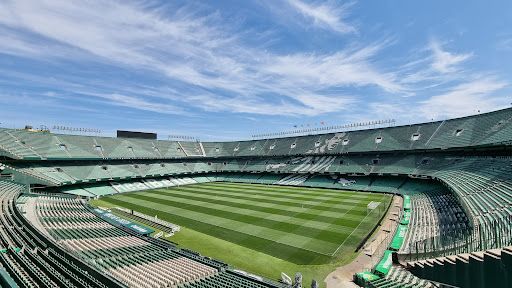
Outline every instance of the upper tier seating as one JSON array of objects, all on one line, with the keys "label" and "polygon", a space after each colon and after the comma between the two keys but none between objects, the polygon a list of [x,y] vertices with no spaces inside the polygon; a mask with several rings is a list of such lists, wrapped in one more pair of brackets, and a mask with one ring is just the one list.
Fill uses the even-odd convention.
[{"label": "upper tier seating", "polygon": [[198,142],[166,141],[53,134],[0,128],[0,153],[16,159],[66,159],[75,158],[79,159],[126,158],[176,158],[204,156],[212,157],[241,156],[277,156],[314,154],[335,154],[386,151],[398,151],[475,146],[500,144],[511,140],[512,130],[512,108],[460,118],[428,123],[366,130],[333,133],[238,142]]}]

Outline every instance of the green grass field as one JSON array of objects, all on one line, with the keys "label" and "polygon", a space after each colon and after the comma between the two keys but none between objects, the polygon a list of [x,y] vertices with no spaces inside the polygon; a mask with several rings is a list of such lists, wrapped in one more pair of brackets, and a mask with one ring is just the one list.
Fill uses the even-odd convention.
[{"label": "green grass field", "polygon": [[[360,241],[379,220],[378,208],[367,216],[366,211],[367,204],[373,201],[382,202],[382,212],[388,206],[391,196],[382,194],[309,188],[216,182],[110,196],[93,201],[92,205],[108,207],[117,206],[132,209],[182,226],[182,230],[169,239],[181,245],[248,270],[278,278],[281,271],[293,275],[298,271],[311,271],[311,277],[324,277],[338,265],[356,257],[353,252]],[[320,283],[324,279],[316,278]]]}]

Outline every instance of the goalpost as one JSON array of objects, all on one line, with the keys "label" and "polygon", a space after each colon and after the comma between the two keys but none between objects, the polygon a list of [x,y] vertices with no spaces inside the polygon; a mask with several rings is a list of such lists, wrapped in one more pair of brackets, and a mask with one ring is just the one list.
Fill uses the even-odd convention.
[{"label": "goalpost", "polygon": [[373,210],[377,208],[378,206],[379,208],[379,217],[381,213],[380,204],[382,203],[380,202],[371,201],[367,206],[367,215],[368,215],[370,210]]}]

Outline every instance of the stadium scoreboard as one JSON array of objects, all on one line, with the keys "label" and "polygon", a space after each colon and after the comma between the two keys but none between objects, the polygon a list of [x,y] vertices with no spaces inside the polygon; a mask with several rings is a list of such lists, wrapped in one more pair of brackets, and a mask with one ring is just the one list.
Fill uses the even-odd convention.
[{"label": "stadium scoreboard", "polygon": [[155,133],[151,133],[141,132],[131,131],[117,130],[117,138],[130,138],[147,139],[156,140],[157,138],[157,134]]}]

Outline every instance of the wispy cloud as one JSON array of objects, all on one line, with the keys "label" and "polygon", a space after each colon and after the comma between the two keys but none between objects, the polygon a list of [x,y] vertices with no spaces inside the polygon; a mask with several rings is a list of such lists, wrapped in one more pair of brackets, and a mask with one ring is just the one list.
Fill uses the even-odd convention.
[{"label": "wispy cloud", "polygon": [[489,97],[495,92],[505,87],[507,83],[491,77],[483,77],[480,79],[473,79],[469,82],[463,83],[452,88],[446,93],[434,96],[420,103],[420,110],[424,117],[438,119],[442,117],[458,117],[473,114],[477,111],[486,112],[505,107],[509,102],[510,98],[497,96]]},{"label": "wispy cloud", "polygon": [[400,73],[404,76],[401,79],[401,83],[405,85],[410,84],[420,84],[420,86],[415,88],[427,89],[467,77],[467,71],[464,70],[464,62],[474,56],[473,53],[463,53],[459,54],[443,49],[442,44],[435,39],[431,39],[427,45],[414,53],[414,58],[404,65]]},{"label": "wispy cloud", "polygon": [[[62,95],[57,95],[52,93],[54,92],[50,92],[37,96],[22,94],[14,94],[0,93],[0,103],[6,104],[3,107],[9,107],[15,105],[19,105],[24,107],[28,109],[33,108],[49,108],[53,110],[61,109],[67,111],[82,111],[93,112],[97,110],[79,105],[75,105],[71,103],[67,102],[58,101],[58,99],[70,99]],[[6,109],[6,112],[2,111],[2,113],[8,112],[13,114],[20,111],[16,111],[11,109]]]},{"label": "wispy cloud", "polygon": [[[26,93],[42,93],[46,103],[68,105],[78,102],[91,105],[86,108],[102,107],[101,113],[114,107],[124,107],[123,112],[157,112],[159,116],[180,115],[200,117],[205,112],[223,112],[216,115],[259,117],[251,114],[310,118],[327,114],[357,122],[365,115],[374,114],[371,118],[404,118],[411,119],[461,116],[476,109],[487,110],[503,104],[498,92],[509,84],[496,74],[471,65],[477,52],[454,49],[456,42],[433,39],[417,44],[415,50],[397,36],[359,35],[365,25],[358,26],[350,13],[355,1],[342,4],[332,0],[311,2],[304,0],[265,1],[262,9],[277,8],[269,16],[255,19],[256,26],[234,25],[221,9],[212,9],[203,2],[184,1],[184,7],[174,2],[134,1],[98,1],[58,0],[52,1],[0,0],[0,57],[20,59],[30,63],[30,69],[18,69],[15,61],[0,61],[0,84],[18,91],[34,89]],[[303,28],[299,33],[310,33],[307,37],[318,39],[323,37],[337,44],[320,48],[322,42],[298,47],[303,39],[292,39],[297,31],[284,31],[273,22],[282,16],[284,22]],[[397,43],[412,51],[403,55],[390,51]],[[245,21],[241,15],[236,23]]]},{"label": "wispy cloud", "polygon": [[102,99],[101,103],[104,104],[115,106],[125,107],[142,110],[159,113],[166,114],[176,114],[181,115],[188,114],[182,109],[174,105],[170,105],[165,103],[160,103],[148,101],[140,97],[123,95],[115,93],[111,94],[105,94],[89,92],[78,91],[77,94],[91,96]]},{"label": "wispy cloud", "polygon": [[430,43],[429,48],[433,53],[434,60],[432,64],[433,68],[441,73],[447,73],[454,72],[458,70],[457,66],[474,55],[472,53],[464,54],[457,54],[448,52],[443,50],[440,43],[433,39]]},{"label": "wispy cloud", "polygon": [[319,87],[361,86],[374,85],[390,92],[403,92],[404,88],[399,84],[395,74],[383,72],[376,68],[374,64],[376,55],[386,45],[380,44],[371,44],[364,47],[350,48],[327,55],[312,55],[298,54],[275,57],[269,65],[262,67],[272,75],[286,78],[294,87],[301,87],[299,83]]},{"label": "wispy cloud", "polygon": [[350,2],[343,5],[340,5],[338,1],[330,1],[318,2],[310,4],[300,0],[286,0],[290,5],[301,14],[316,27],[324,29],[328,29],[342,34],[357,33],[356,27],[344,21],[347,16],[347,11],[355,2]]},{"label": "wispy cloud", "polygon": [[[17,32],[10,34],[11,46],[1,45],[0,51],[28,57],[54,59],[66,58],[71,61],[84,58],[105,65],[112,65],[132,70],[135,75],[150,72],[163,83],[149,94],[133,94],[120,84],[114,87],[103,86],[100,94],[90,96],[107,95],[111,100],[109,104],[162,113],[181,113],[189,107],[194,107],[209,111],[225,111],[277,115],[316,115],[342,109],[355,100],[353,96],[334,93],[323,93],[331,88],[373,86],[379,87],[388,92],[402,92],[403,88],[397,81],[393,73],[380,71],[374,58],[386,44],[355,45],[332,53],[317,54],[291,53],[285,55],[247,44],[244,32],[224,24],[218,13],[205,14],[186,7],[158,6],[151,2],[139,3],[121,1],[105,2],[64,1],[38,2],[20,0],[0,3],[0,10],[9,11],[0,21],[0,28]],[[336,7],[336,2],[309,4],[296,0],[291,0],[290,4],[297,8],[317,25],[345,33],[355,32],[355,28],[342,22],[351,3]],[[168,108],[179,107],[180,103],[188,103],[183,109],[157,109],[158,104]],[[168,93],[169,87],[180,87],[179,95]],[[51,49],[40,49],[41,43],[48,44]]]},{"label": "wispy cloud", "polygon": [[396,104],[405,107],[400,116],[409,120],[417,121],[418,117],[429,119],[438,119],[465,116],[473,114],[479,111],[485,112],[504,107],[508,100],[497,93],[510,84],[492,73],[472,69],[468,64],[468,60],[475,56],[472,52],[458,53],[453,52],[446,48],[437,39],[432,38],[425,47],[414,53],[414,57],[396,74],[403,75],[401,83],[409,88],[415,96],[405,103]]},{"label": "wispy cloud", "polygon": [[218,112],[244,113],[268,115],[301,116],[299,115],[314,116],[324,113],[340,111],[345,111],[356,101],[350,98],[340,97],[327,97],[320,95],[302,95],[296,94],[294,97],[298,100],[296,101],[282,99],[270,102],[264,100],[259,97],[243,97],[230,98],[217,95],[200,95],[189,97],[183,100],[190,104],[194,102],[205,111]]}]

